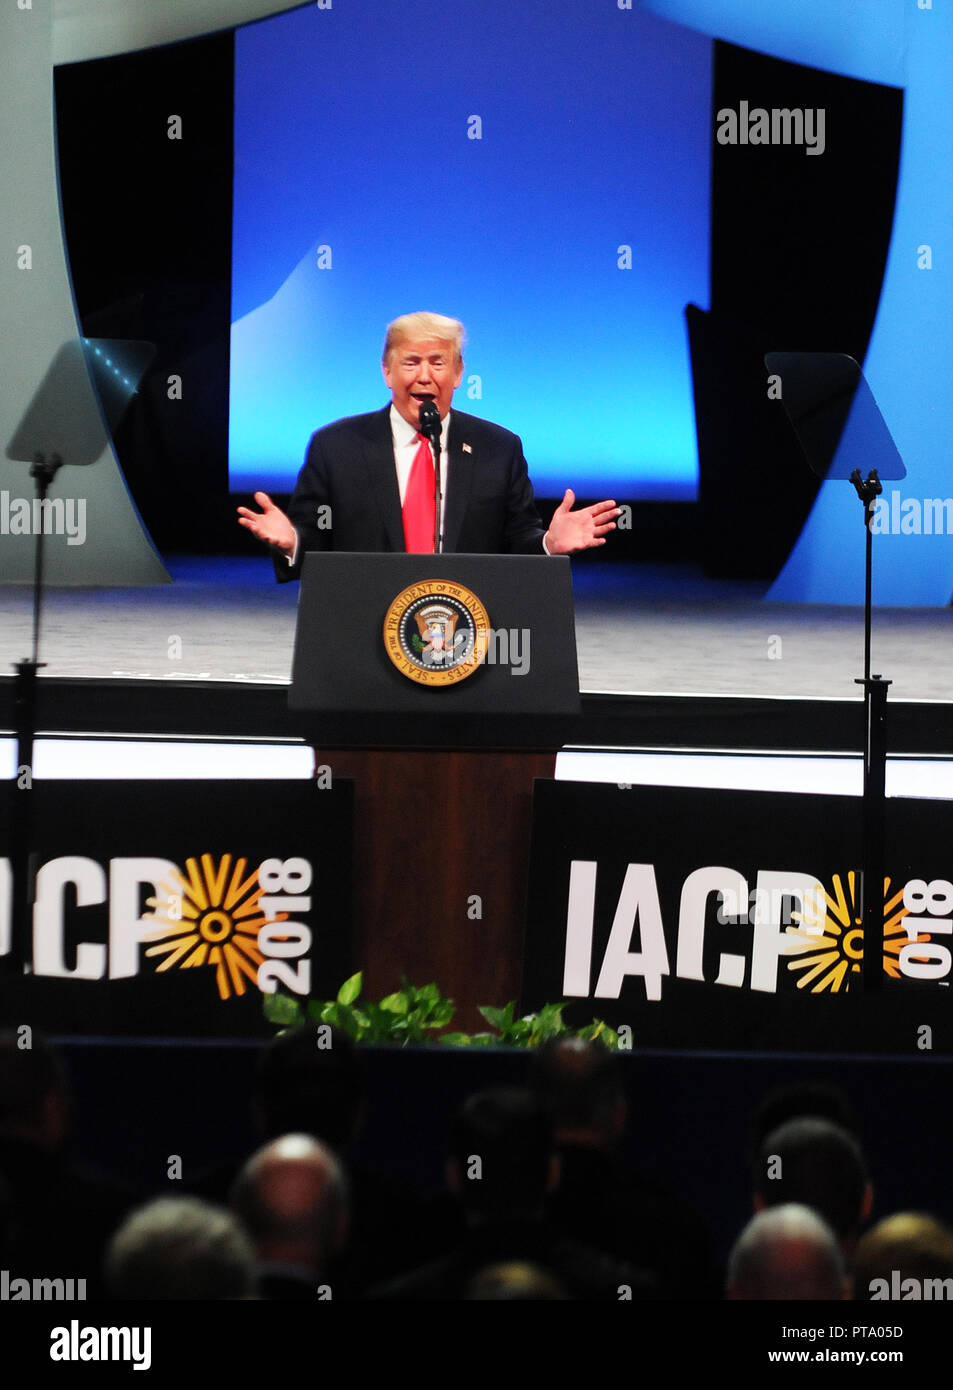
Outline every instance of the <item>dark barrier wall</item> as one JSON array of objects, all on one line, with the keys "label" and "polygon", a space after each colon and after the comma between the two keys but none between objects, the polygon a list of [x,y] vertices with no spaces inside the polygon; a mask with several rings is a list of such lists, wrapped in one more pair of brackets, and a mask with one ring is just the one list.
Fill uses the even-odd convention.
[{"label": "dark barrier wall", "polygon": [[[628,1163],[690,1204],[707,1223],[719,1263],[750,1214],[749,1147],[757,1104],[768,1091],[797,1081],[837,1083],[854,1107],[875,1186],[874,1220],[898,1209],[921,1209],[953,1222],[949,1164],[951,1129],[947,1100],[953,1075],[951,1059],[864,1059],[842,1055],[826,1057],[646,1053],[621,1057],[629,1104]],[[183,1188],[216,1162],[238,1159],[255,1145],[247,1098],[258,1048],[254,1044],[152,1045],[71,1040],[63,1046],[76,1091],[76,1154],[144,1192],[168,1194],[168,1155],[181,1154]],[[473,1090],[490,1085],[521,1083],[529,1058],[524,1052],[368,1048],[361,1051],[367,1090],[366,1120],[356,1153],[366,1164],[424,1193],[441,1190],[447,1122],[455,1107]]]}]

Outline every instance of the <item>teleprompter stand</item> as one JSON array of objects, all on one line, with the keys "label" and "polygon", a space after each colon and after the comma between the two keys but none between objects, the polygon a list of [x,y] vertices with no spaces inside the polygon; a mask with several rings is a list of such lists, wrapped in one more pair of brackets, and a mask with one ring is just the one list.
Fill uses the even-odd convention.
[{"label": "teleprompter stand", "polygon": [[[16,678],[14,698],[16,746],[16,778],[19,795],[12,830],[11,858],[13,875],[11,949],[8,956],[1,958],[7,969],[18,970],[29,957],[34,874],[32,855],[34,829],[32,787],[33,749],[36,727],[36,678],[43,664],[38,660],[43,588],[43,546],[44,530],[41,524],[36,530],[33,593],[32,655],[15,664]],[[43,518],[50,484],[64,461],[55,452],[47,459],[39,450],[29,471],[34,480],[37,505],[33,513]]]},{"label": "teleprompter stand", "polygon": [[[863,505],[865,540],[864,675],[854,681],[864,689],[866,723],[862,817],[862,859],[861,904],[864,944],[862,974],[864,992],[874,994],[882,988],[883,901],[885,877],[885,799],[887,694],[890,681],[871,671],[872,591],[872,525],[883,479],[898,480],[906,476],[905,468],[858,363],[846,354],[816,353],[769,353],[764,357],[767,370],[781,379],[783,404],[812,470],[823,480],[844,479],[850,481]],[[865,478],[857,460],[876,460],[877,467],[868,468]]]},{"label": "teleprompter stand", "polygon": [[[43,597],[44,536],[53,505],[49,498],[50,487],[62,466],[81,467],[97,463],[107,442],[107,431],[118,423],[156,349],[149,343],[83,339],[61,344],[5,452],[9,459],[29,463],[35,491],[31,519],[34,541],[32,655],[16,663],[15,712],[17,813],[12,826],[11,860],[13,873],[10,953],[0,958],[0,969],[19,973],[31,958],[31,933],[35,877],[34,852],[36,830],[32,795],[34,750],[37,721],[37,675],[45,664],[38,660]],[[90,381],[96,389],[99,408],[90,399]]]}]

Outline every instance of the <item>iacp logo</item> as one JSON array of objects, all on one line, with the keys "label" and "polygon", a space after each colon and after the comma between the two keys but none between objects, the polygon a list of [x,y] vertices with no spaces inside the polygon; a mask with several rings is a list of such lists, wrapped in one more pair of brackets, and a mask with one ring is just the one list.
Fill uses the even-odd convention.
[{"label": "iacp logo", "polygon": [[[600,956],[595,945],[597,862],[576,860],[570,862],[564,956],[563,992],[566,997],[618,999],[629,977],[641,977],[648,1002],[661,1000],[663,979],[671,974],[669,943],[676,939],[675,977],[704,982],[703,963],[707,933],[728,926],[750,928],[748,957],[736,951],[720,951],[715,985],[775,993],[782,965],[799,988],[808,992],[845,993],[861,979],[864,934],[858,875],[852,870],[833,875],[829,888],[811,873],[758,869],[753,888],[742,872],[725,865],[697,867],[681,881],[676,922],[664,923],[655,865],[628,863],[618,893],[610,933]],[[897,885],[886,876],[883,885],[881,966],[888,977],[944,982],[953,968],[951,949],[934,937],[953,935],[953,881],[912,879]],[[709,911],[712,900],[718,903],[717,913]],[[639,950],[632,949],[638,928]]]},{"label": "iacp logo", "polygon": [[[221,1000],[243,995],[250,984],[270,994],[280,985],[296,993],[308,994],[311,983],[311,929],[303,922],[290,920],[291,913],[304,914],[311,910],[312,864],[305,858],[269,858],[250,870],[247,857],[201,855],[186,860],[184,871],[172,861],[153,857],[110,858],[106,867],[86,856],[64,856],[44,862],[36,875],[31,973],[84,980],[128,978],[140,973],[142,955],[156,962],[157,973],[179,968],[212,967]],[[79,928],[66,906],[68,893],[75,909],[108,903],[107,943],[76,940]],[[12,875],[9,859],[0,860],[0,955],[11,949]],[[74,964],[67,965],[67,948]],[[152,911],[142,913],[142,902]]]}]

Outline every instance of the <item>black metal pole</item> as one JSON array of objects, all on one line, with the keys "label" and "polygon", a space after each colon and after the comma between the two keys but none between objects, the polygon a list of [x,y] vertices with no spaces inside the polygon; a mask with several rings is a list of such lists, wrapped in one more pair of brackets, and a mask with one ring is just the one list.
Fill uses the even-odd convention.
[{"label": "black metal pole", "polygon": [[875,494],[866,496],[864,513],[865,529],[865,626],[864,649],[864,682],[869,681],[871,677],[872,592],[872,523],[875,512]]},{"label": "black metal pole", "polygon": [[16,663],[15,724],[17,748],[15,779],[15,807],[11,849],[13,880],[11,923],[11,949],[0,967],[8,973],[19,973],[32,956],[31,945],[34,888],[34,835],[33,766],[37,697],[37,673],[43,664],[39,660],[43,581],[45,503],[49,485],[63,461],[57,454],[51,454],[48,460],[38,453],[31,468],[31,476],[36,480],[36,495],[40,505],[33,510],[36,518],[33,599],[33,656]]},{"label": "black metal pole", "polygon": [[14,780],[14,808],[11,835],[12,892],[10,952],[0,957],[0,970],[7,974],[19,974],[29,957],[32,916],[32,886],[31,861],[33,834],[32,768],[36,702],[35,685],[38,662],[25,658],[17,664],[14,703],[17,750]]},{"label": "black metal pole", "polygon": [[862,813],[862,838],[861,914],[863,925],[863,947],[862,980],[865,993],[878,993],[882,990],[883,974],[882,960],[885,850],[886,701],[890,682],[871,672],[872,588],[872,525],[876,499],[883,490],[876,470],[870,470],[865,482],[856,468],[850,479],[864,504],[865,546],[865,593],[864,676],[855,682],[864,686],[866,719]]},{"label": "black metal pole", "polygon": [[880,992],[883,981],[882,952],[884,909],[886,715],[887,689],[891,683],[875,675],[864,682],[867,720],[863,806],[864,829],[862,890],[864,941],[862,976],[865,993]]}]

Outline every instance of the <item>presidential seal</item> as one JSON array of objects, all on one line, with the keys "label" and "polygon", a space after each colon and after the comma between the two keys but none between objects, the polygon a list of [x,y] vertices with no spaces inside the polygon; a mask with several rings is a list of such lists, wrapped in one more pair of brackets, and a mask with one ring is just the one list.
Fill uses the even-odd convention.
[{"label": "presidential seal", "polygon": [[426,686],[445,686],[464,680],[476,670],[486,657],[490,634],[489,617],[481,601],[463,585],[448,580],[423,580],[403,590],[388,607],[383,626],[384,645],[389,658],[401,673],[409,679]]}]

